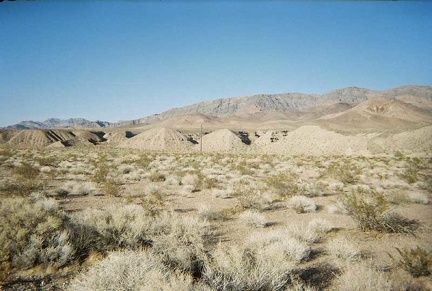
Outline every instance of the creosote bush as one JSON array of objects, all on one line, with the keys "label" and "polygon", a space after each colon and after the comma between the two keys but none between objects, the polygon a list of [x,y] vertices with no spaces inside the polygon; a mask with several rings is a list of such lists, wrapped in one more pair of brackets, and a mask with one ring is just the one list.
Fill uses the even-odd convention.
[{"label": "creosote bush", "polygon": [[407,219],[396,213],[388,212],[389,207],[389,203],[385,196],[375,191],[371,191],[370,193],[357,192],[353,192],[350,194],[342,194],[341,201],[351,217],[355,220],[362,231],[374,231],[396,233],[413,233],[417,226],[417,221]]},{"label": "creosote bush", "polygon": [[427,276],[431,274],[432,266],[432,253],[418,246],[415,248],[404,248],[402,249],[396,248],[400,256],[398,262],[401,267],[408,272],[414,277]]}]

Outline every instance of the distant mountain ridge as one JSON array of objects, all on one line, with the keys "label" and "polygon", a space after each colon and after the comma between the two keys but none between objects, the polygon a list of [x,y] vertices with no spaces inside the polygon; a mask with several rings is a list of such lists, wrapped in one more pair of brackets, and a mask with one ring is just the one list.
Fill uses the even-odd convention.
[{"label": "distant mountain ridge", "polygon": [[174,108],[158,114],[134,120],[121,122],[119,125],[151,124],[157,122],[170,118],[178,116],[200,114],[210,116],[222,117],[267,111],[296,112],[326,104],[334,104],[338,103],[353,104],[357,104],[370,99],[381,98],[403,98],[410,97],[425,100],[432,102],[432,86],[417,86],[413,85],[393,88],[388,90],[380,91],[356,87],[351,87],[334,90],[322,95],[316,94],[291,93],[277,94],[261,94],[248,97],[223,98],[210,101],[199,102],[188,106],[178,108]]},{"label": "distant mountain ridge", "polygon": [[400,99],[416,105],[426,103],[431,105],[432,99],[432,86],[409,85],[390,89],[382,91],[373,90],[365,88],[351,87],[334,90],[322,95],[316,94],[291,93],[275,94],[261,94],[248,97],[244,97],[224,98],[196,103],[188,106],[170,109],[161,113],[133,120],[112,123],[104,121],[91,121],[81,118],[73,118],[64,120],[53,118],[47,120],[43,122],[31,121],[25,121],[6,127],[13,129],[38,129],[61,128],[100,128],[137,125],[147,125],[162,121],[174,117],[192,115],[201,115],[218,117],[239,116],[246,114],[251,114],[268,111],[289,112],[298,112],[323,105],[340,104],[355,105],[370,99],[385,98],[391,98]]},{"label": "distant mountain ridge", "polygon": [[23,121],[17,124],[6,127],[6,128],[11,129],[40,129],[63,128],[103,128],[108,127],[112,124],[110,122],[102,121],[90,121],[86,119],[82,118],[75,118],[63,119],[51,118],[42,122],[34,121]]}]

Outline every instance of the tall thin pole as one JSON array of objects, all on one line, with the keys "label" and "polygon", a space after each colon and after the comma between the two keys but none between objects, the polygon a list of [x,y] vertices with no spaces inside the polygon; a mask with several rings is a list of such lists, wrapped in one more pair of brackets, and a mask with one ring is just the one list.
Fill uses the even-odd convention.
[{"label": "tall thin pole", "polygon": [[203,149],[203,125],[201,122],[200,131],[200,153],[202,153]]}]

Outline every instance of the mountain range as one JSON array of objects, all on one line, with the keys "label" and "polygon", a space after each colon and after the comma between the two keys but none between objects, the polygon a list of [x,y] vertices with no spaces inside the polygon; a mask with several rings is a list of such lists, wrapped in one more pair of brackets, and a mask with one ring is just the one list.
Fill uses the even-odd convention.
[{"label": "mountain range", "polygon": [[[421,111],[422,120],[430,118],[430,114],[432,110],[432,86],[403,86],[381,91],[355,87],[344,88],[335,90],[322,95],[316,94],[291,93],[275,94],[263,94],[246,97],[224,98],[202,102],[179,108],[174,108],[161,113],[138,119],[113,123],[105,121],[91,121],[81,118],[72,118],[64,120],[53,118],[41,122],[35,121],[23,121],[17,124],[5,127],[9,129],[43,129],[66,128],[102,128],[148,126],[161,122],[169,123],[174,118],[183,118],[184,122],[188,123],[187,117],[197,124],[205,122],[212,123],[222,122],[214,118],[247,118],[262,122],[268,122],[272,119],[283,120],[320,118],[329,114],[337,114],[351,109],[356,105],[369,100],[380,99],[394,99],[399,101],[398,106],[414,106]],[[398,118],[404,114],[404,109],[400,109],[399,112],[394,111],[392,117]],[[322,122],[329,125],[333,118],[323,118]],[[344,119],[344,115],[332,117],[338,119]],[[347,118],[354,122],[358,122],[359,120]],[[270,116],[265,116],[267,112],[271,112]]]}]

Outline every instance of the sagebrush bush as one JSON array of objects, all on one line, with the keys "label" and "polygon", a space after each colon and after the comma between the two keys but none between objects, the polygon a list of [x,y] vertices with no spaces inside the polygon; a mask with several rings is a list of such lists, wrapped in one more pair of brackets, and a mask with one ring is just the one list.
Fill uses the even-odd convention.
[{"label": "sagebrush bush", "polygon": [[92,228],[96,231],[103,242],[101,245],[105,251],[110,250],[115,250],[121,248],[126,248],[137,249],[150,243],[150,235],[153,219],[147,215],[147,212],[141,207],[137,205],[128,205],[120,207],[111,207],[105,210],[90,209],[86,209],[80,212],[72,214],[71,218],[74,224]]},{"label": "sagebrush bush", "polygon": [[176,213],[163,212],[160,216],[156,217],[152,224],[152,232],[150,238],[152,242],[152,248],[155,253],[159,254],[165,263],[177,269],[198,272],[202,269],[203,263],[205,259],[205,246],[208,240],[210,240],[212,233],[208,222],[197,217],[183,216]]},{"label": "sagebrush bush", "polygon": [[27,198],[7,198],[2,200],[0,206],[0,224],[1,228],[0,239],[0,263],[11,262],[12,266],[21,269],[25,269],[30,268],[38,264],[48,264],[57,267],[61,267],[73,261],[75,257],[75,249],[73,244],[70,240],[66,217],[64,213],[58,209],[55,201],[46,199],[41,197],[31,197]]}]

